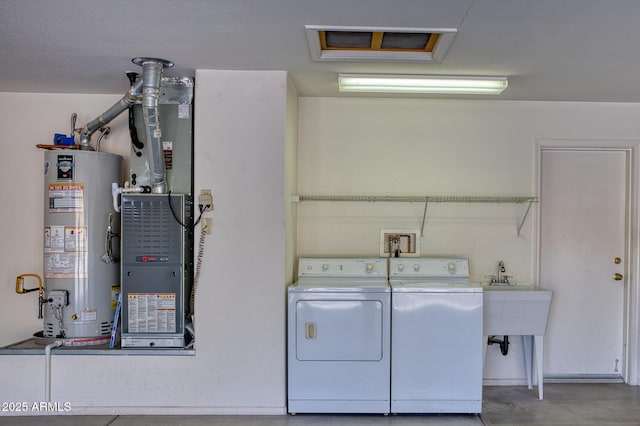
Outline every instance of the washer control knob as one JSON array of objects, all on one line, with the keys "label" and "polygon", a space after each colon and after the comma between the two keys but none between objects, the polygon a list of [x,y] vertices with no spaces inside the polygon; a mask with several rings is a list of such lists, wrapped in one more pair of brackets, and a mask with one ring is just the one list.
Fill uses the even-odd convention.
[{"label": "washer control knob", "polygon": [[420,265],[416,263],[413,267],[414,271],[416,271],[416,272],[420,270]]},{"label": "washer control knob", "polygon": [[374,268],[374,264],[369,262],[368,264],[367,262],[365,268],[367,273],[369,273],[373,272]]},{"label": "washer control knob", "polygon": [[312,268],[312,265],[308,265],[307,268],[309,270],[313,269]]},{"label": "washer control knob", "polygon": [[453,262],[449,262],[447,266],[449,272],[451,273],[455,273],[456,269],[456,264]]},{"label": "washer control knob", "polygon": [[325,271],[327,271],[329,268],[329,264],[323,264],[322,266],[322,270]]},{"label": "washer control knob", "polygon": [[404,264],[398,264],[397,267],[398,271],[402,272],[403,271],[405,267]]}]

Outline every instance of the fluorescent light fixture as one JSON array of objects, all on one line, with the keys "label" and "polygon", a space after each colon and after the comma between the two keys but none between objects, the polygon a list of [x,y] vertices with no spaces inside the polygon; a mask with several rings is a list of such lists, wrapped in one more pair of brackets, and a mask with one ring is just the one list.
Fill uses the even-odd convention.
[{"label": "fluorescent light fixture", "polygon": [[452,94],[500,94],[508,85],[507,77],[489,77],[455,76],[421,75],[365,74],[338,74],[339,90],[343,92],[395,93],[419,93]]}]

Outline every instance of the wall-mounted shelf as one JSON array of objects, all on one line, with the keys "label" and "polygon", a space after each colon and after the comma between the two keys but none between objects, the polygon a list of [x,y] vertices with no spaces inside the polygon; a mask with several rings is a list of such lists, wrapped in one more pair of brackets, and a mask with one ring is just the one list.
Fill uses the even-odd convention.
[{"label": "wall-mounted shelf", "polygon": [[402,196],[380,195],[298,195],[292,197],[292,202],[313,201],[354,202],[392,202],[421,203],[425,203],[421,229],[421,234],[423,237],[427,208],[429,203],[497,203],[495,204],[505,203],[528,204],[527,208],[517,230],[518,237],[527,218],[533,203],[538,201],[537,197],[525,196],[423,196]]}]

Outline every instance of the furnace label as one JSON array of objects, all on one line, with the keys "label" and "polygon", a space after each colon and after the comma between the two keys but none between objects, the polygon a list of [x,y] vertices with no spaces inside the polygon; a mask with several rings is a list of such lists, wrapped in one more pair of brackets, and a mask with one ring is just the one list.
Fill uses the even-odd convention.
[{"label": "furnace label", "polygon": [[128,333],[176,333],[176,297],[175,293],[128,293]]}]

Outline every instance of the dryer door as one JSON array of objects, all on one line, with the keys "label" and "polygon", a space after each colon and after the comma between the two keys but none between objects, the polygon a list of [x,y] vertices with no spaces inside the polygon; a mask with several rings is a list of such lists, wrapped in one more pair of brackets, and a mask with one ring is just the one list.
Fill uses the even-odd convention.
[{"label": "dryer door", "polygon": [[295,307],[296,323],[296,358],[301,361],[380,361],[383,356],[383,303],[379,300],[298,300]]}]

